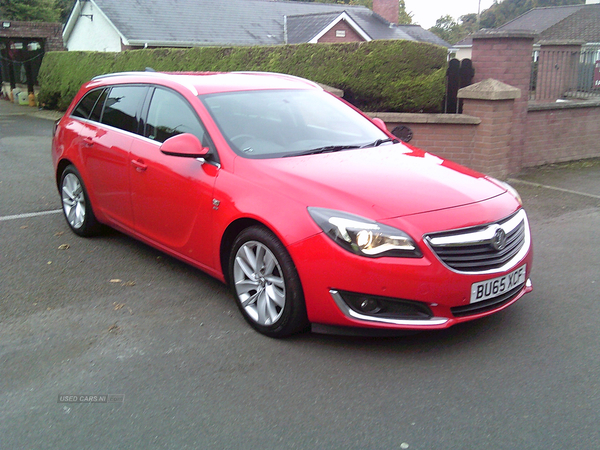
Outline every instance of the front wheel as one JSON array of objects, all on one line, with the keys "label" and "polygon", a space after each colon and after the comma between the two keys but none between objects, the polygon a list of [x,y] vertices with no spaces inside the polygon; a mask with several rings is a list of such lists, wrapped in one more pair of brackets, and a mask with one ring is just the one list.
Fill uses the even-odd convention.
[{"label": "front wheel", "polygon": [[97,232],[99,225],[94,215],[90,201],[79,173],[73,165],[69,165],[64,171],[61,176],[60,189],[63,211],[65,217],[68,224],[72,231],[81,236],[91,236]]},{"label": "front wheel", "polygon": [[284,337],[307,328],[308,322],[302,289],[299,277],[292,260],[286,249],[273,233],[261,226],[253,226],[242,231],[235,240],[229,259],[229,278],[232,292],[243,315],[247,322],[258,331],[270,337]]}]

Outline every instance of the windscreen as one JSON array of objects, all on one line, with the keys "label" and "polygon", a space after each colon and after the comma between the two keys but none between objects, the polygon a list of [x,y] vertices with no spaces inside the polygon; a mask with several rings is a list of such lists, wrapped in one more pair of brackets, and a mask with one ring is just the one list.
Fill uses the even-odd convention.
[{"label": "windscreen", "polygon": [[341,150],[379,144],[384,141],[388,141],[388,136],[367,119],[353,109],[334,97],[324,92],[316,90],[258,90],[205,95],[200,97],[231,147],[238,154],[247,158],[273,158]]}]

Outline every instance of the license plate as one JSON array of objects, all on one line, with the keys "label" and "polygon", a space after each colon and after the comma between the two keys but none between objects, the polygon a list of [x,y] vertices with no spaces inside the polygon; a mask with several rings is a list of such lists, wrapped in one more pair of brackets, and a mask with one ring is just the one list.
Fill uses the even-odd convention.
[{"label": "license plate", "polygon": [[499,296],[517,287],[525,282],[526,270],[526,265],[523,265],[514,271],[506,275],[472,284],[471,292],[470,303],[475,303]]}]

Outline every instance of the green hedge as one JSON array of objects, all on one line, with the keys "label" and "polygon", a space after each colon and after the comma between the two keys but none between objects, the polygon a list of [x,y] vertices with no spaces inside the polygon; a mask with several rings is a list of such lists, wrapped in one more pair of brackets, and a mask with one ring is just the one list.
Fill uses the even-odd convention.
[{"label": "green hedge", "polygon": [[373,41],[368,43],[328,44],[312,44],[254,47],[200,47],[189,49],[151,49],[127,51],[119,53],[87,52],[50,52],[45,55],[38,78],[40,86],[39,101],[52,109],[65,110],[81,85],[95,76],[114,72],[144,70],[147,66],[159,71],[265,71],[292,74],[344,90],[346,100],[367,111],[423,112],[438,112],[443,100],[446,62],[446,48],[410,41]]}]

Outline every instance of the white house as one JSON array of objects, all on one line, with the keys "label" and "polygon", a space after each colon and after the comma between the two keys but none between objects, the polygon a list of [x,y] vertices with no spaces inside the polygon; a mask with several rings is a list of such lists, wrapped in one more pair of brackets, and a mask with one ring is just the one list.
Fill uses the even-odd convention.
[{"label": "white house", "polygon": [[263,0],[228,0],[223,2],[206,0],[77,0],[63,32],[63,39],[68,50],[112,51],[117,52],[128,49],[155,47],[182,47],[236,45],[266,45],[327,42],[355,42],[384,39],[421,41],[448,47],[448,43],[418,25],[398,25],[398,0],[374,0],[374,12],[363,6],[317,3]]}]

